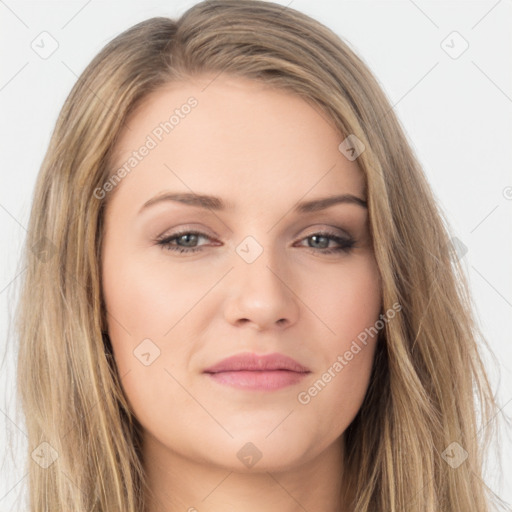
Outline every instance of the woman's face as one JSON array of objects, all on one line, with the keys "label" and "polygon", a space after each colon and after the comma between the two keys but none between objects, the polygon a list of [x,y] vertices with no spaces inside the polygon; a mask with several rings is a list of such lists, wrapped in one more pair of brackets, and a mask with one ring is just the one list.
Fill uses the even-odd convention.
[{"label": "woman's face", "polygon": [[[96,190],[94,200],[108,200],[102,258],[102,278],[109,332],[124,391],[144,431],[144,442],[167,460],[178,458],[244,471],[255,465],[258,470],[282,469],[312,460],[337,442],[361,406],[368,384],[377,337],[362,334],[379,319],[381,296],[379,276],[371,244],[367,208],[356,200],[299,207],[303,203],[345,194],[365,201],[364,180],[355,160],[349,160],[338,148],[342,140],[325,115],[298,97],[248,80],[221,76],[170,85],[152,95],[132,116],[117,146],[116,179]],[[277,360],[275,368],[204,372],[228,357],[241,354],[281,354],[297,361],[307,372],[290,371]],[[191,199],[192,193],[209,199]]]}]

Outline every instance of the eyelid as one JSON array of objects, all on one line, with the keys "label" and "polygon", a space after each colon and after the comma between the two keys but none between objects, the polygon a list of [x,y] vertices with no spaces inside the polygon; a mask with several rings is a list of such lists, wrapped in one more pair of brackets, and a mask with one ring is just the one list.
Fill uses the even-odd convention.
[{"label": "eyelid", "polygon": [[[308,233],[310,229],[312,234],[316,233],[318,231],[324,231],[326,230],[331,231],[335,231],[339,232],[344,235],[348,236],[352,235],[345,229],[338,226],[322,223],[313,225],[305,229]],[[297,234],[296,236],[298,236],[305,230],[300,230]],[[306,235],[301,235],[304,236],[308,236]]]},{"label": "eyelid", "polygon": [[191,232],[196,232],[199,234],[207,236],[211,238],[221,238],[216,232],[212,230],[202,226],[194,227],[194,225],[179,225],[178,227],[167,229],[160,235],[157,236],[156,239],[162,239],[177,235],[178,234],[184,232],[188,233]]}]

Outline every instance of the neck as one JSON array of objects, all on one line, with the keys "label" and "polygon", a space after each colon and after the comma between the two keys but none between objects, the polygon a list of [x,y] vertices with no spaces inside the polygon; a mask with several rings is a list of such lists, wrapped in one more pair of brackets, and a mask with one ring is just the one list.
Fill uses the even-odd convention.
[{"label": "neck", "polygon": [[266,470],[262,463],[245,472],[240,472],[238,468],[223,467],[204,461],[199,461],[186,458],[163,445],[151,436],[146,436],[144,442],[144,462],[149,490],[147,512],[212,512],[221,510],[225,512],[259,512],[263,509],[267,512],[296,512],[301,511],[348,512],[341,500],[343,460],[342,437],[328,447],[313,459],[280,471]]}]

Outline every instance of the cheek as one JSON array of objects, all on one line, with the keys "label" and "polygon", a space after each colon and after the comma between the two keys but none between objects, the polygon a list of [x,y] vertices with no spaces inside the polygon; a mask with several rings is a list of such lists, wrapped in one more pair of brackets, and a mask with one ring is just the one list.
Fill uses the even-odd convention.
[{"label": "cheek", "polygon": [[380,278],[374,257],[355,259],[347,267],[340,266],[338,273],[334,278],[339,285],[333,287],[333,276],[329,279],[317,279],[318,285],[312,298],[311,309],[315,308],[323,322],[328,328],[324,337],[320,338],[319,350],[322,354],[323,367],[301,388],[302,394],[298,396],[298,403],[307,410],[313,410],[323,415],[324,429],[336,432],[343,431],[355,417],[362,403],[369,383],[377,341],[380,330],[375,328],[381,311],[381,289]]},{"label": "cheek", "polygon": [[171,331],[185,313],[184,306],[189,302],[182,298],[188,292],[180,293],[179,283],[171,283],[154,267],[138,263],[136,259],[126,257],[117,265],[110,265],[106,262],[103,280],[108,329],[115,360],[126,396],[136,416],[147,430],[155,420],[154,415],[161,413],[166,404],[162,399],[162,394],[176,406],[184,410],[187,404],[181,402],[183,395],[175,392],[175,385],[170,375],[166,371],[174,372],[174,366],[185,366],[187,358],[184,345],[180,344],[169,345],[162,342],[165,333]]},{"label": "cheek", "polygon": [[[314,276],[309,286],[313,291],[308,298],[308,304],[325,325],[326,344],[326,352],[331,354],[333,350],[342,350],[366,328],[374,324],[378,319],[382,304],[380,278],[375,260],[372,256],[368,255],[355,258],[345,265],[340,265],[335,272],[331,271],[323,276]],[[316,286],[312,286],[314,280]]]},{"label": "cheek", "polygon": [[[364,346],[360,342],[358,347],[353,347],[351,351],[348,346],[332,355],[329,365],[325,367],[324,371],[317,375],[302,388],[297,398],[303,413],[307,416],[317,416],[322,420],[316,425],[318,434],[329,436],[332,440],[343,433],[352,422],[360,409],[369,385],[374,354],[376,345],[375,341]],[[351,354],[349,361],[347,350]]]},{"label": "cheek", "polygon": [[116,265],[109,265],[106,260],[104,279],[104,288],[105,302],[109,317],[109,324],[115,332],[119,332],[122,336],[128,334],[135,339],[153,338],[162,339],[184,317],[193,305],[198,303],[211,284],[212,279],[203,278],[199,276],[184,276],[182,270],[174,268],[171,273],[166,265],[150,264],[142,258],[126,257]]},{"label": "cheek", "polygon": [[[171,394],[170,399],[181,407],[190,406],[186,401],[179,403],[183,395],[178,392],[175,397],[172,391],[178,386],[167,372],[174,374],[175,368],[186,369],[190,356],[191,345],[184,341],[191,333],[184,329],[193,314],[194,305],[199,306],[200,299],[212,285],[212,272],[197,276],[190,275],[174,267],[169,270],[169,264],[161,258],[152,264],[127,250],[115,250],[123,245],[121,239],[118,244],[112,243],[104,255],[103,290],[107,315],[108,329],[116,363],[129,401],[139,414],[142,421],[146,414],[140,411],[160,411],[162,405],[160,396],[163,390]],[[183,342],[177,343],[168,343],[175,336]]]}]

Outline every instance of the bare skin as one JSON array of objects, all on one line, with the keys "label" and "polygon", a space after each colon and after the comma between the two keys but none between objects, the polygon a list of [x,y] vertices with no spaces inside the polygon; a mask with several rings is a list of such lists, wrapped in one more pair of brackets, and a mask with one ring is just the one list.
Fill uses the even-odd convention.
[{"label": "bare skin", "polygon": [[[370,237],[367,208],[355,202],[338,203],[322,210],[303,213],[293,211],[296,203],[346,193],[365,200],[364,180],[356,161],[350,161],[337,149],[342,138],[319,110],[298,97],[249,80],[222,76],[171,84],[153,94],[133,115],[117,146],[116,169],[151,136],[157,143],[109,194],[102,256],[104,293],[112,343],[124,391],[144,431],[143,457],[151,491],[148,512],[311,511],[332,512],[349,511],[339,498],[343,479],[343,434],[361,407],[369,382],[376,340],[372,338],[337,371],[332,368],[360,333],[378,321],[381,305],[381,285]],[[272,391],[235,388],[215,381],[203,370],[223,359],[242,352],[287,354],[311,371],[298,382]],[[147,201],[167,191],[220,196],[231,208],[216,211],[165,199],[143,208]],[[181,116],[173,130],[157,139],[155,129],[192,96],[198,104]],[[182,253],[161,245],[156,241],[186,230],[203,234],[177,237],[169,245],[182,249],[199,248],[199,252]],[[307,392],[331,368],[320,391]],[[327,249],[344,248],[349,237],[354,240],[353,248],[326,253]],[[341,238],[342,242],[321,235],[326,230]]]}]

